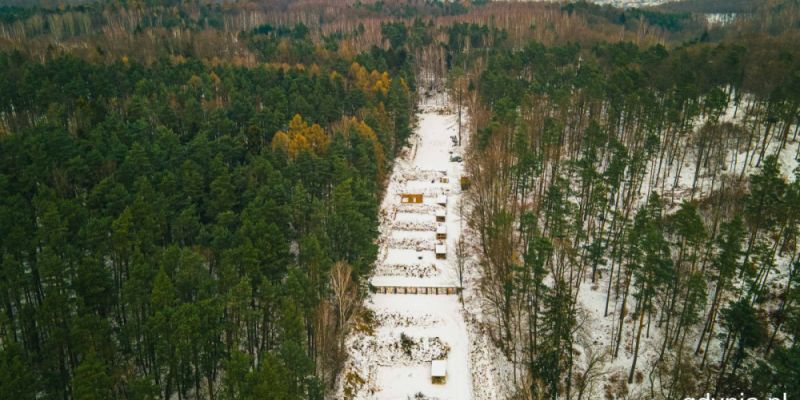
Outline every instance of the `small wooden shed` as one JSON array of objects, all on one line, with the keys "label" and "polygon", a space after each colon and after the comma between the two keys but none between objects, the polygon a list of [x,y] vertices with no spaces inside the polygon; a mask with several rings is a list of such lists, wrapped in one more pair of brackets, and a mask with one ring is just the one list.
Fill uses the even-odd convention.
[{"label": "small wooden shed", "polygon": [[446,225],[438,225],[436,229],[436,239],[439,240],[443,240],[447,239],[447,229]]},{"label": "small wooden shed", "polygon": [[435,214],[436,218],[436,222],[445,222],[446,220],[446,209],[442,208],[441,209],[437,209]]},{"label": "small wooden shed", "polygon": [[467,190],[470,188],[471,182],[470,178],[467,176],[462,176],[460,179],[460,183],[462,191],[463,190]]},{"label": "small wooden shed", "polygon": [[447,379],[447,363],[446,359],[444,360],[433,360],[431,363],[431,382],[434,384],[445,384]]},{"label": "small wooden shed", "polygon": [[419,204],[423,203],[423,194],[401,194],[401,203],[412,204]]},{"label": "small wooden shed", "polygon": [[446,246],[444,243],[440,243],[435,246],[436,259],[446,259]]}]

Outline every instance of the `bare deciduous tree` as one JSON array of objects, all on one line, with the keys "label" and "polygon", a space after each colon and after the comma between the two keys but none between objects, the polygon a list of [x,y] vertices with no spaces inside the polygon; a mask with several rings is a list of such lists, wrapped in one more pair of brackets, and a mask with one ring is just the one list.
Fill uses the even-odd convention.
[{"label": "bare deciduous tree", "polygon": [[347,325],[351,318],[358,303],[358,294],[357,287],[352,278],[352,267],[345,262],[341,261],[335,263],[331,270],[330,277],[330,285],[333,296],[333,302],[336,310],[337,320],[336,328],[339,332],[340,344],[343,348]]}]

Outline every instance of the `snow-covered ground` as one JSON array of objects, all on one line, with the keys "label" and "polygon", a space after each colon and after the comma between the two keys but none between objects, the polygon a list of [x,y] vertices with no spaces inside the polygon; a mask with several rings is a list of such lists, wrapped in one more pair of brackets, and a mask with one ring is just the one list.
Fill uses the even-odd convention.
[{"label": "snow-covered ground", "polygon": [[710,13],[705,15],[706,19],[710,25],[726,25],[732,22],[736,18],[737,14],[735,13]]},{"label": "snow-covered ground", "polygon": [[[336,398],[369,399],[447,399],[460,400],[497,398],[491,348],[480,329],[480,318],[458,294],[444,295],[377,294],[368,295],[364,305],[372,311],[374,327],[352,333],[346,340],[347,358]],[[447,95],[440,93],[423,99],[417,117],[417,127],[409,148],[396,162],[382,206],[380,252],[370,282],[372,286],[421,287],[460,287],[460,282],[456,259],[456,247],[465,224],[458,212],[461,196],[460,179],[463,169],[462,163],[450,161],[452,154],[460,154],[466,143],[459,147],[452,138],[458,134],[458,116],[448,105]],[[431,377],[431,361],[447,359],[447,378],[444,384],[433,384]],[[423,193],[423,204],[402,204],[400,194]],[[436,259],[435,247],[446,244],[446,259]],[[475,294],[470,287],[475,279],[464,280],[464,291],[473,299]],[[446,225],[446,240],[436,240],[436,228]],[[437,222],[436,216],[445,210],[445,222]],[[446,205],[439,205],[442,195],[447,196]]]},{"label": "snow-covered ground", "polygon": [[[611,353],[617,328],[622,296],[618,296],[612,291],[608,307],[608,315],[604,316],[610,275],[607,265],[599,268],[600,276],[596,284],[590,283],[590,274],[586,275],[580,286],[578,297],[579,320],[583,321],[586,338],[582,341],[584,354],[589,347],[596,351]],[[670,166],[666,179],[666,189],[652,188],[649,181],[645,181],[635,204],[644,205],[651,189],[658,191],[665,203],[667,213],[675,212],[682,201],[691,199],[691,189],[694,179],[696,156],[690,149],[681,165]],[[663,337],[663,331],[653,324],[642,338],[637,371],[643,373],[644,380],[629,386],[630,396],[635,397],[649,393],[651,383],[649,381],[653,363],[657,360]],[[631,292],[628,299],[626,320],[621,349],[617,358],[607,357],[608,362],[601,367],[606,383],[615,375],[626,378],[633,360],[634,334],[630,328],[631,308],[636,301]],[[768,146],[765,155],[776,155],[781,165],[781,173],[787,182],[795,181],[794,170],[800,167],[800,142],[790,138],[784,148],[780,149],[780,140],[775,136]],[[750,149],[751,157],[744,151],[737,152],[731,151],[725,155],[726,169],[723,173],[739,176],[748,176],[759,171],[758,156],[751,156],[755,149]],[[719,175],[715,187],[711,188],[715,176],[702,172],[697,181],[696,199],[704,198],[719,187]],[[746,126],[750,129],[764,129],[747,125],[744,112],[740,109],[737,114],[734,104],[730,104],[720,121]],[[789,255],[776,258],[776,268],[770,279],[772,283],[786,280]],[[696,344],[701,326],[695,326],[688,334],[686,342],[690,353]],[[717,343],[713,342],[709,349],[709,360],[718,360],[720,351]],[[603,396],[603,385],[596,385],[591,398]],[[698,130],[705,121],[698,119],[694,125]],[[645,176],[649,176],[654,166],[650,165]],[[674,181],[678,181],[677,187],[671,187]],[[709,297],[714,293],[709,287],[708,293]],[[792,126],[789,132],[795,132],[796,127]],[[612,279],[617,279],[618,269]],[[701,314],[709,312],[705,308]]]},{"label": "snow-covered ground", "polygon": [[[644,7],[655,6],[666,3],[678,1],[680,0],[588,0],[589,3],[593,3],[601,5],[611,5],[616,7],[625,8],[637,8]],[[564,2],[564,0],[545,0],[552,2]],[[540,0],[528,0],[531,1],[542,1]]]}]

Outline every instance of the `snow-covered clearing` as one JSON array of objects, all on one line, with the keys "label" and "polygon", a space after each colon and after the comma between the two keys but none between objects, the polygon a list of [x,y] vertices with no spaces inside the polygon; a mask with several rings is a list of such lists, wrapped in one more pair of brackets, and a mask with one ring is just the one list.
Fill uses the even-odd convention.
[{"label": "snow-covered clearing", "polygon": [[[494,385],[492,362],[486,339],[479,327],[479,318],[467,311],[472,303],[462,301],[460,294],[385,294],[371,293],[365,301],[365,306],[372,312],[374,327],[355,331],[346,340],[347,359],[339,386],[339,398],[366,399],[449,399],[458,400],[498,398]],[[380,252],[370,282],[371,286],[406,288],[461,287],[455,251],[465,222],[459,214],[461,196],[460,179],[464,166],[459,162],[450,162],[451,154],[461,154],[461,148],[453,138],[458,132],[458,116],[448,105],[447,95],[438,94],[422,100],[415,134],[410,140],[410,148],[395,164],[382,206]],[[432,383],[431,361],[446,359],[446,382]],[[401,203],[401,194],[423,194],[423,204]],[[469,287],[475,279],[464,280],[464,292],[474,299],[474,291]],[[445,244],[446,259],[437,258],[435,249]],[[437,227],[440,232],[446,234],[446,239],[437,240]],[[436,221],[443,211],[445,222]]]}]

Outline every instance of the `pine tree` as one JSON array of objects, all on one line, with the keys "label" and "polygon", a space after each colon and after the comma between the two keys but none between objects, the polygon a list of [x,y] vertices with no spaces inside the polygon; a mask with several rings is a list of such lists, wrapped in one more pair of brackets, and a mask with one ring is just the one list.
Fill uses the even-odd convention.
[{"label": "pine tree", "polygon": [[[722,393],[734,393],[747,384],[739,381],[740,377],[736,374],[747,356],[747,350],[757,347],[765,341],[767,335],[765,323],[747,299],[743,298],[722,310],[722,317],[726,331],[720,363],[720,370],[717,380],[715,394]],[[729,364],[733,366],[728,374],[727,368]]]},{"label": "pine tree", "polygon": [[40,389],[38,378],[30,361],[26,359],[22,347],[14,343],[10,343],[0,351],[0,397],[10,399],[35,399]]},{"label": "pine tree", "polygon": [[97,356],[94,351],[91,351],[84,356],[75,372],[72,384],[74,393],[74,398],[82,400],[99,400],[111,397],[113,382],[107,371],[107,367],[104,364]]},{"label": "pine tree", "polygon": [[740,266],[739,259],[742,252],[741,247],[745,232],[742,222],[739,218],[735,219],[721,226],[716,245],[719,249],[719,253],[712,262],[712,267],[716,276],[714,294],[705,323],[695,350],[695,355],[700,353],[704,337],[708,337],[703,354],[702,366],[705,362],[717,318],[719,307],[726,291],[730,289],[732,280]]}]

